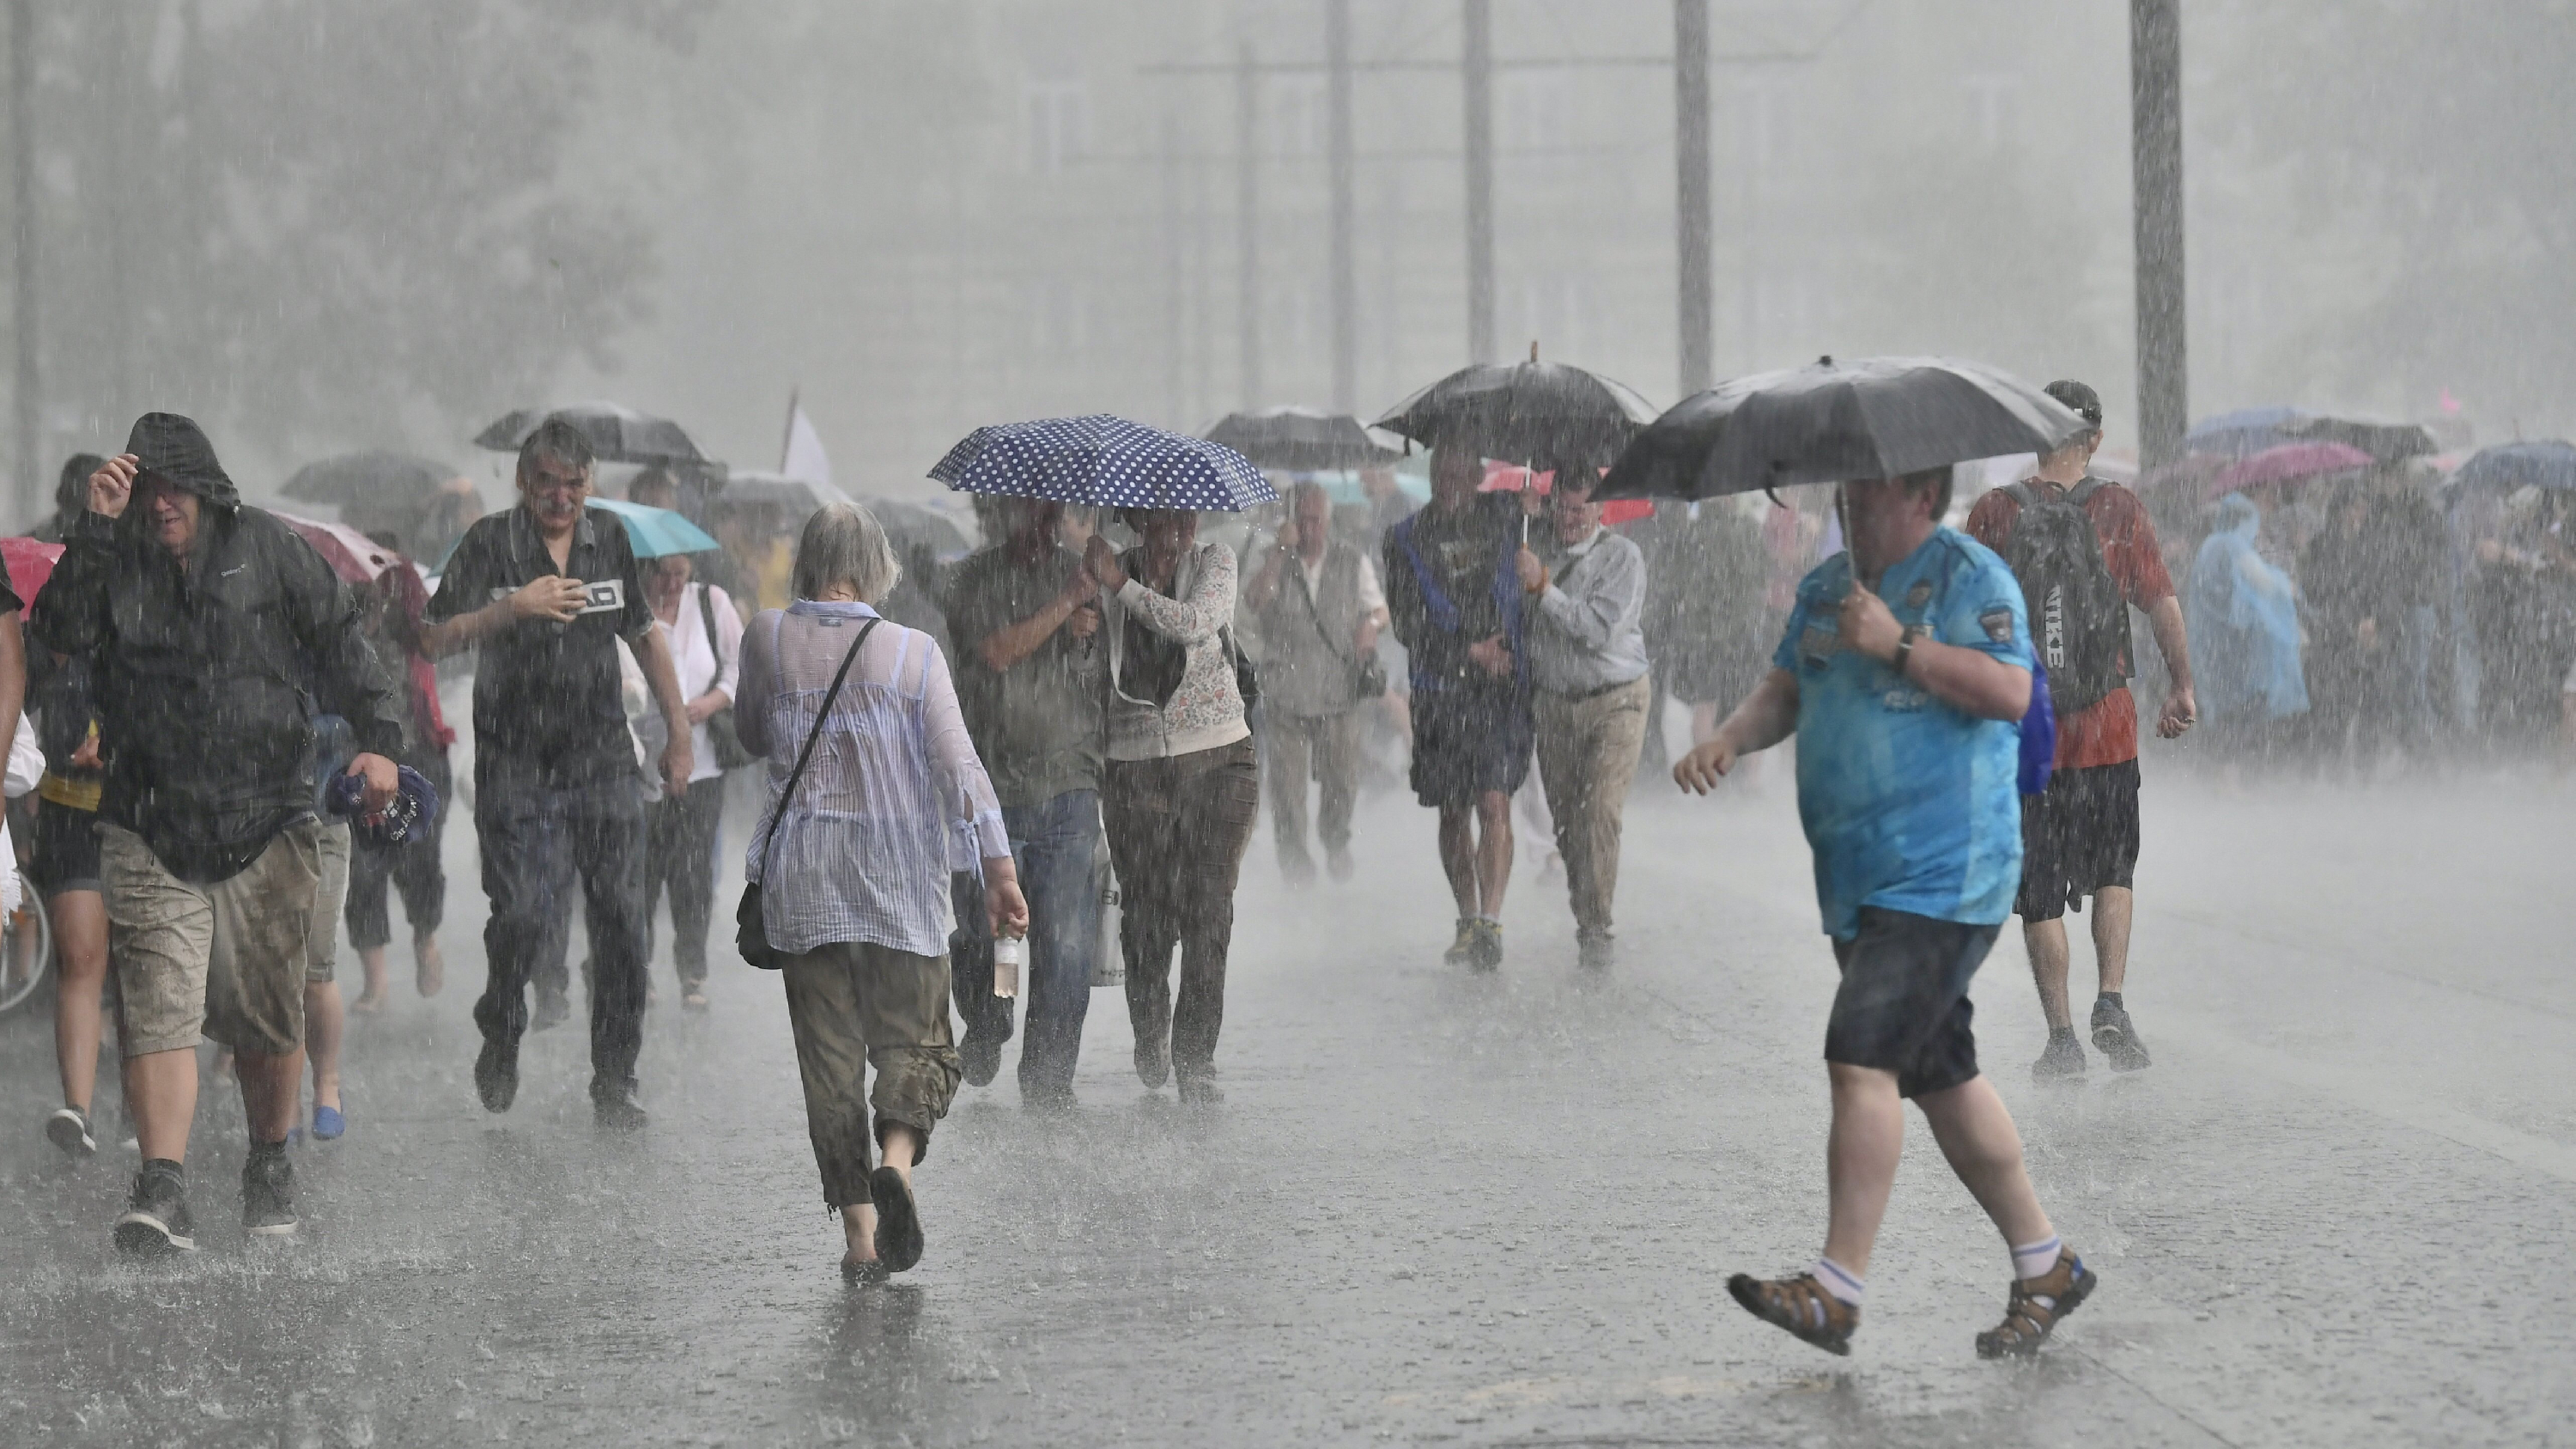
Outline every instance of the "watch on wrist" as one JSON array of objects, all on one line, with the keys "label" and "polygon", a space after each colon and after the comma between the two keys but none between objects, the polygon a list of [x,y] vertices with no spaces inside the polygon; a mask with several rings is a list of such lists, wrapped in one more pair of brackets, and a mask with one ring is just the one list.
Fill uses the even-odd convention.
[{"label": "watch on wrist", "polygon": [[1892,671],[1901,678],[1905,675],[1915,641],[1923,634],[1920,626],[1909,624],[1902,629],[1891,662]]}]

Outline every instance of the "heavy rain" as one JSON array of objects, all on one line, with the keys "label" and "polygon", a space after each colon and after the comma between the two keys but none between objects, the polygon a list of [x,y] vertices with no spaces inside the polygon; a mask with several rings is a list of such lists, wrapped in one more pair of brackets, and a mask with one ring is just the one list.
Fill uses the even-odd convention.
[{"label": "heavy rain", "polygon": [[2410,0],[960,0],[1,0],[7,349],[0,553],[0,1444],[2286,1445],[2563,1443],[2576,1416],[2576,1333],[2555,1312],[2576,1213],[2576,1029],[2561,999],[2576,720],[2575,2]]}]

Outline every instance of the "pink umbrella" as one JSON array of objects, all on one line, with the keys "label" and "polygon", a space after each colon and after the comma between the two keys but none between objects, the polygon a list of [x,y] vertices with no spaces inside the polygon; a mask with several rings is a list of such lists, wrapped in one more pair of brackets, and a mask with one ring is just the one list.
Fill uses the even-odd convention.
[{"label": "pink umbrella", "polygon": [[[1521,491],[1525,488],[1532,488],[1543,497],[1552,491],[1554,471],[1534,471],[1522,465],[1488,460],[1485,465],[1485,477],[1478,492]],[[1653,514],[1652,499],[1622,499],[1603,502],[1603,524],[1613,526]]]},{"label": "pink umbrella", "polygon": [[5,561],[13,590],[25,604],[32,605],[43,588],[64,551],[63,545],[42,542],[31,537],[0,537],[0,561]]},{"label": "pink umbrella", "polygon": [[2246,488],[2292,482],[2316,476],[2369,467],[2374,462],[2370,455],[2356,448],[2330,441],[2284,444],[2257,453],[2221,471],[2209,484],[2208,497],[2217,497]]},{"label": "pink umbrella", "polygon": [[319,521],[280,512],[273,515],[298,533],[319,552],[342,580],[354,584],[372,583],[388,569],[404,562],[398,553],[382,546],[347,525]]}]

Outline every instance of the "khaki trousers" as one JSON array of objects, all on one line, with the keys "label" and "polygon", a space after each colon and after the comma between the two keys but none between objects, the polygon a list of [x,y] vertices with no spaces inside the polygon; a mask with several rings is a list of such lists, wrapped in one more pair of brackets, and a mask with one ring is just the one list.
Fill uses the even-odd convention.
[{"label": "khaki trousers", "polygon": [[1309,778],[1320,786],[1320,808],[1316,822],[1316,840],[1329,854],[1345,850],[1349,844],[1359,771],[1359,714],[1356,708],[1342,713],[1307,717],[1276,715],[1266,719],[1262,735],[1267,747],[1275,834],[1282,856],[1302,856],[1306,853]]},{"label": "khaki trousers", "polygon": [[[827,1205],[836,1208],[867,1203],[872,1145],[890,1124],[912,1128],[921,1140],[916,1160],[927,1157],[930,1133],[951,1105],[962,1072],[949,1021],[949,959],[913,954],[872,943],[828,943],[783,960],[782,972],[812,1141]],[[876,1068],[875,1088],[866,1091],[866,1068]]]},{"label": "khaki trousers", "polygon": [[1532,693],[1537,761],[1559,851],[1565,864],[1572,912],[1580,931],[1606,933],[1611,929],[1625,797],[1633,781],[1644,738],[1652,686],[1649,676],[1590,696],[1570,697],[1537,690]]}]

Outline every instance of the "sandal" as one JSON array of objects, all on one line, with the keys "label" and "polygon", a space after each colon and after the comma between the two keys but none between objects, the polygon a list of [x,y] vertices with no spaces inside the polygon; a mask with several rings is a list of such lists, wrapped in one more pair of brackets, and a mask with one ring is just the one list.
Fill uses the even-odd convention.
[{"label": "sandal", "polygon": [[1830,1295],[1811,1273],[1778,1280],[1758,1280],[1746,1274],[1735,1274],[1727,1281],[1730,1294],[1749,1312],[1832,1354],[1848,1357],[1850,1337],[1859,1324],[1860,1310]]},{"label": "sandal", "polygon": [[1975,1342],[1979,1358],[2033,1357],[2059,1321],[2080,1306],[2099,1281],[2070,1248],[2062,1248],[2053,1269],[2038,1278],[2015,1280],[2011,1289],[2005,1318],[1997,1328],[1978,1335]]},{"label": "sandal", "polygon": [[881,1165],[872,1172],[868,1181],[871,1200],[879,1215],[873,1242],[886,1273],[904,1272],[918,1263],[924,1249],[924,1237],[911,1188],[898,1168]]}]

